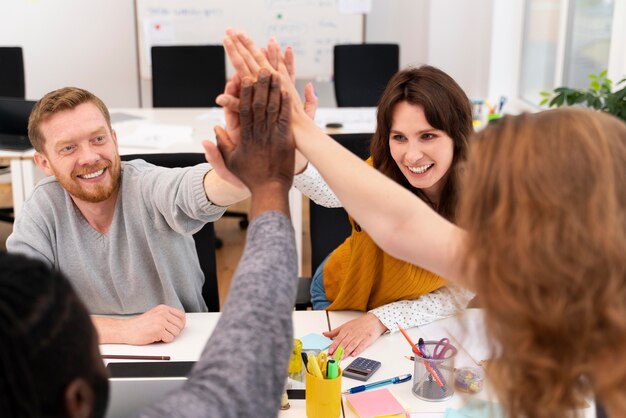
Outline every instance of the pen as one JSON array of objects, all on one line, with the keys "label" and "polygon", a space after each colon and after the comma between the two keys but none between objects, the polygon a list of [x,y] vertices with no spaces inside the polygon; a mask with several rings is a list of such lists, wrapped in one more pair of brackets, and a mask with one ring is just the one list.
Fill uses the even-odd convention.
[{"label": "pen", "polygon": [[352,394],[364,391],[370,389],[385,385],[402,383],[408,381],[412,378],[412,374],[407,374],[368,384],[357,386],[343,392],[343,393]]},{"label": "pen", "polygon": [[424,340],[420,337],[418,341],[418,346],[424,358],[430,358],[430,353],[428,353]]},{"label": "pen", "polygon": [[101,357],[104,359],[118,359],[139,360],[170,360],[170,356],[159,356],[139,355],[102,355]]}]

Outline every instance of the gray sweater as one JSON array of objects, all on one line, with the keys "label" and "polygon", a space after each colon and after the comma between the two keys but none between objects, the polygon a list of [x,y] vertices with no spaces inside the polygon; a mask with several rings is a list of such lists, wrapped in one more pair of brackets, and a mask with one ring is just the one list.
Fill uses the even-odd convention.
[{"label": "gray sweater", "polygon": [[192,235],[206,223],[220,217],[226,208],[214,205],[207,199],[203,184],[204,175],[211,169],[208,164],[176,169],[157,167],[142,160],[136,160],[127,163],[122,162],[121,184],[111,228],[104,235],[94,230],[74,204],[71,198],[54,177],[47,178],[41,181],[27,200],[15,222],[13,232],[7,241],[7,251],[37,258],[64,272],[92,314],[128,314],[143,313],[161,303],[191,312],[207,311],[201,292],[204,278],[200,267]]},{"label": "gray sweater", "polygon": [[156,405],[140,412],[141,418],[162,417],[261,417],[274,417],[278,414],[281,395],[287,374],[288,362],[293,344],[292,313],[295,300],[297,277],[297,258],[293,227],[290,221],[284,214],[276,212],[266,212],[252,222],[248,230],[246,248],[234,276],[227,302],[219,321],[189,379],[181,388]]}]

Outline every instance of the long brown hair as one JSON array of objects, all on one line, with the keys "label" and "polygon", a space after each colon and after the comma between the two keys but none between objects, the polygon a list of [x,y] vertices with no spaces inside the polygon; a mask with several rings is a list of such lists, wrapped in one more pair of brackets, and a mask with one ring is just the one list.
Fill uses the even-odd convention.
[{"label": "long brown hair", "polygon": [[506,117],[478,134],[473,141],[459,209],[459,224],[467,230],[465,265],[471,270],[476,292],[484,305],[488,332],[494,344],[495,361],[489,371],[495,388],[510,417],[552,418],[566,416],[571,410],[582,405],[583,398],[592,394],[607,407],[610,416],[626,416],[626,124],[608,114],[581,109],[563,108],[535,114]]},{"label": "long brown hair", "polygon": [[[450,220],[454,220],[457,204],[460,163],[468,157],[468,139],[473,131],[472,124],[471,103],[458,84],[444,72],[432,66],[422,66],[418,68],[410,68],[397,72],[389,82],[378,104],[377,127],[371,143],[370,151],[376,168],[387,176],[411,191],[427,203],[440,214]],[[389,139],[394,108],[397,103],[402,101],[422,106],[428,123],[436,129],[443,131],[452,138],[454,145],[452,163],[442,189],[438,205],[434,205],[422,190],[414,188],[402,173],[390,154]]]}]

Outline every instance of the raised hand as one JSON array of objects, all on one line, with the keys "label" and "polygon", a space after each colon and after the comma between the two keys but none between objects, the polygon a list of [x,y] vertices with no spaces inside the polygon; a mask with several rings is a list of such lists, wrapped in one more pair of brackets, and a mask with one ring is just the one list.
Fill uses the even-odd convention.
[{"label": "raised hand", "polygon": [[[257,83],[248,78],[243,78],[240,96],[240,142],[234,142],[222,128],[217,128],[217,145],[226,167],[246,185],[252,194],[253,200],[251,217],[255,216],[255,201],[264,201],[263,196],[275,196],[278,192],[286,198],[293,179],[295,145],[291,129],[290,97],[286,94],[281,94],[281,77],[277,74],[271,75],[268,69],[260,69]],[[262,206],[267,211],[266,204]]]},{"label": "raised hand", "polygon": [[333,354],[339,345],[343,346],[345,355],[356,357],[361,353],[386,331],[388,330],[377,317],[370,312],[358,318],[350,321],[330,331],[322,333],[327,337],[334,340],[328,350],[329,354]]}]

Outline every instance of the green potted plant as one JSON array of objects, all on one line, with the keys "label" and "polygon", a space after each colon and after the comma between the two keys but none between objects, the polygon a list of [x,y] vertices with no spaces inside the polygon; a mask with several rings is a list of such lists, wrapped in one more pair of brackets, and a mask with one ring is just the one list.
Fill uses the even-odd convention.
[{"label": "green potted plant", "polygon": [[612,81],[606,77],[607,71],[605,70],[597,75],[591,74],[588,76],[591,80],[587,89],[577,89],[566,87],[561,87],[555,88],[552,92],[544,91],[540,93],[543,98],[540,104],[541,106],[546,104],[550,107],[559,107],[565,105],[580,105],[607,112],[612,114],[626,122],[626,78],[622,79],[616,86],[624,84],[622,88],[612,92],[613,85]]}]

